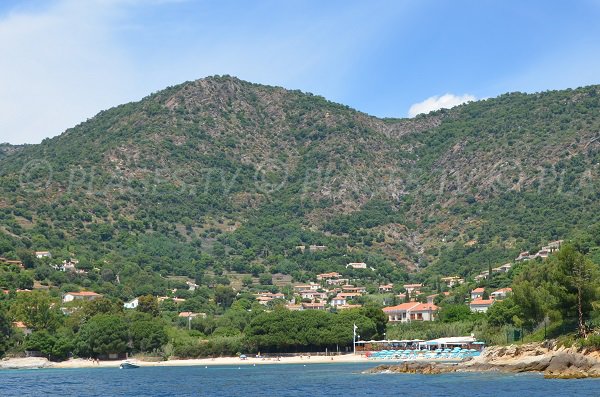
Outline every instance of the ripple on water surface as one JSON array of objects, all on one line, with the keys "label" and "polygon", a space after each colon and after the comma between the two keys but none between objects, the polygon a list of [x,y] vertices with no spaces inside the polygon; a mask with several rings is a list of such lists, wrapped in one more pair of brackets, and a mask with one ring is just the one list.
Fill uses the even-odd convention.
[{"label": "ripple on water surface", "polygon": [[534,397],[567,396],[600,396],[600,380],[593,379],[579,380],[546,380],[537,374],[524,374],[512,375],[492,373],[469,373],[434,375],[384,374],[361,374],[363,370],[374,366],[367,364],[312,364],[307,366],[299,365],[277,365],[198,367],[149,367],[130,370],[123,370],[108,368],[73,369],[13,370],[0,371],[0,396],[59,396],[64,397],[103,396],[216,396],[322,397],[403,396],[466,396],[473,397],[504,396]]}]

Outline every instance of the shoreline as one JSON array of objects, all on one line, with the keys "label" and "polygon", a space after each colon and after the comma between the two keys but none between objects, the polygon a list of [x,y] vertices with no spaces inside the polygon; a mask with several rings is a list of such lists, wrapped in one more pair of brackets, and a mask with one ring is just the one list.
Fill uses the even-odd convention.
[{"label": "shoreline", "polygon": [[[141,367],[174,367],[195,366],[199,367],[224,366],[254,366],[273,365],[348,364],[370,364],[372,368],[364,370],[364,373],[381,373],[442,374],[458,372],[495,372],[514,373],[533,372],[542,373],[545,378],[567,379],[600,378],[600,351],[574,348],[557,347],[553,341],[542,343],[533,343],[521,345],[499,346],[488,347],[480,356],[462,361],[447,359],[395,360],[375,360],[364,355],[355,355],[351,354],[328,356],[302,356],[259,358],[249,355],[245,360],[238,357],[227,357],[192,359],[174,359],[163,361],[151,361],[148,357],[130,358],[129,361]],[[89,359],[71,359],[60,362],[52,362],[45,358],[31,358],[4,359],[0,361],[0,369],[67,369],[90,368],[117,368],[125,360],[96,361]]]},{"label": "shoreline", "polygon": [[[292,364],[331,364],[354,363],[371,363],[375,366],[376,362],[367,358],[363,355],[350,355],[330,356],[301,356],[273,358],[263,358],[249,357],[243,360],[238,357],[227,357],[192,359],[174,359],[163,361],[147,361],[133,357],[127,360],[141,367],[168,367],[191,366],[250,366],[269,365]],[[50,361],[46,358],[32,357],[27,358],[16,358],[4,359],[0,361],[0,369],[33,369],[98,368],[117,368],[125,360],[110,360],[96,361],[89,359],[71,359],[59,362]]]}]

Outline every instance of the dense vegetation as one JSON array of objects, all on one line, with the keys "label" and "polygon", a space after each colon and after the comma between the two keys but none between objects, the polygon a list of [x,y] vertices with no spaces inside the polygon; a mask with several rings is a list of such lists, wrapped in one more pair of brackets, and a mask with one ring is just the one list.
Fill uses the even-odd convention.
[{"label": "dense vegetation", "polygon": [[[532,94],[513,93],[410,119],[377,119],[310,94],[244,82],[228,76],[217,76],[170,87],[136,102],[112,108],[54,138],[22,147],[0,145],[0,257],[24,262],[25,270],[7,264],[0,267],[0,287],[7,290],[48,288],[48,296],[57,300],[63,292],[84,289],[95,291],[116,302],[147,295],[186,299],[177,305],[167,299],[163,312],[173,312],[164,324],[168,329],[178,311],[195,311],[225,319],[239,297],[235,294],[268,290],[287,292],[280,281],[285,274],[295,281],[307,281],[322,272],[336,271],[372,290],[382,283],[423,282],[435,287],[440,275],[470,276],[513,259],[521,250],[534,250],[550,240],[572,238],[599,221],[598,179],[600,115],[600,86]],[[238,350],[241,335],[252,320],[245,317],[244,323],[214,325],[227,349]],[[136,331],[128,325],[114,330],[128,346],[143,346],[135,338]],[[57,265],[77,258],[77,272],[58,271]],[[562,311],[553,305],[536,314],[555,318]],[[348,262],[368,262],[368,269],[346,268]],[[518,327],[528,317],[521,314],[506,322]],[[35,258],[33,251],[52,252],[52,258]],[[125,317],[125,324],[134,324],[128,314],[100,313]],[[508,286],[512,280],[496,279],[497,286]],[[98,347],[78,344],[88,354]],[[186,282],[200,285],[195,291],[188,291]],[[68,332],[81,333],[77,325]],[[17,319],[11,310],[8,320]]]}]

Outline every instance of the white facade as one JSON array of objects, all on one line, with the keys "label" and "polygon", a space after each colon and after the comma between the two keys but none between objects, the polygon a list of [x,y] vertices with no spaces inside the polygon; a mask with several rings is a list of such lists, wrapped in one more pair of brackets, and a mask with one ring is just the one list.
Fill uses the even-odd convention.
[{"label": "white facade", "polygon": [[124,308],[129,309],[133,309],[137,308],[139,304],[139,300],[138,298],[134,298],[134,299],[128,302],[124,303]]}]

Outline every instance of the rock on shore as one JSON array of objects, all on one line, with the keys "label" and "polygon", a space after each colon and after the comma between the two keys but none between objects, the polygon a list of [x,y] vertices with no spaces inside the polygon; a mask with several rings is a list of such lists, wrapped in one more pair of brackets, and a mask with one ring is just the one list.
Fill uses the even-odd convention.
[{"label": "rock on shore", "polygon": [[38,358],[31,357],[27,358],[7,358],[0,360],[0,369],[35,369],[51,367],[52,363],[48,359],[44,358]]},{"label": "rock on shore", "polygon": [[421,374],[432,374],[432,375],[450,372],[454,372],[455,368],[448,366],[441,365],[437,363],[416,362],[406,362],[399,364],[384,364],[365,371],[365,373],[398,373]]},{"label": "rock on shore", "polygon": [[543,343],[533,343],[521,345],[501,346],[487,348],[482,355],[474,359],[451,366],[442,363],[408,362],[396,365],[381,365],[366,372],[373,373],[405,373],[436,374],[452,372],[466,372],[497,371],[517,373],[522,372],[543,372],[546,378],[575,379],[593,377],[600,377],[600,353],[596,351],[588,351],[584,349],[558,347],[551,341]]}]

